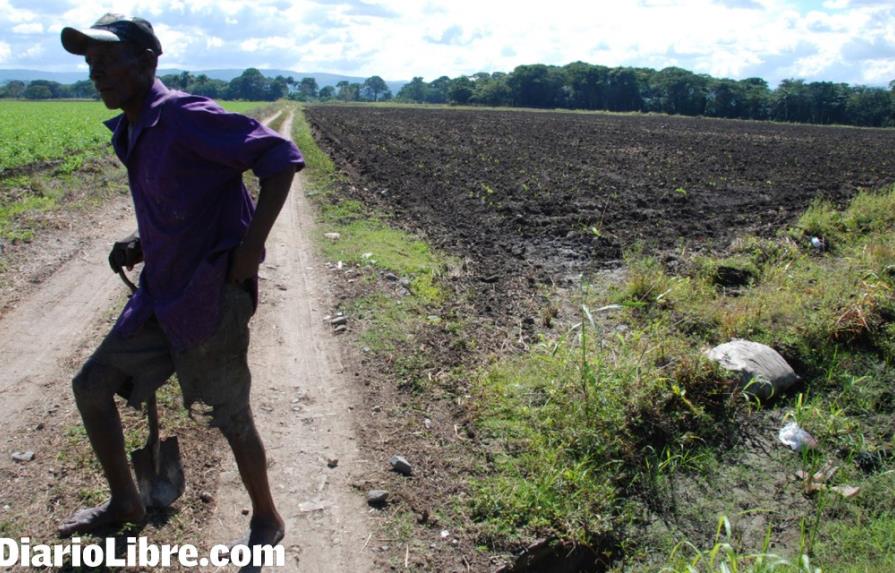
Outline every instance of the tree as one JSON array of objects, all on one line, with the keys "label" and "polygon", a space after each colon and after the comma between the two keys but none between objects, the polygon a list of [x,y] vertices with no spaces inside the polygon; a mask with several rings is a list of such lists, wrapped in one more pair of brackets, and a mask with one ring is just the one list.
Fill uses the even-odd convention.
[{"label": "tree", "polygon": [[843,83],[823,82],[813,82],[806,85],[807,96],[809,101],[810,115],[808,121],[821,124],[844,123],[846,107],[849,93],[849,86]]},{"label": "tree", "polygon": [[655,74],[654,79],[658,97],[660,110],[666,113],[695,116],[704,114],[707,97],[706,89],[709,77],[698,75],[678,67],[668,67]]},{"label": "tree", "polygon": [[760,78],[745,78],[739,82],[742,88],[743,105],[741,109],[742,117],[750,119],[763,120],[768,118],[771,96],[771,92],[766,81]]},{"label": "tree", "polygon": [[[24,98],[35,99],[40,99],[59,98],[67,96],[67,88],[58,82],[38,79],[31,81],[23,94]],[[44,93],[42,89],[38,90],[38,89],[43,87],[47,88],[50,94],[49,98],[29,98],[29,88],[32,94],[37,93]]]},{"label": "tree", "polygon": [[346,79],[341,81],[337,82],[336,87],[338,98],[348,102],[350,98],[350,83]]},{"label": "tree", "polygon": [[607,109],[608,68],[601,66],[597,66],[578,61],[564,66],[565,82],[570,91],[569,104],[572,108],[583,109]]},{"label": "tree", "polygon": [[193,94],[199,95],[212,98],[218,98],[226,95],[228,88],[228,83],[224,81],[211,79],[204,74],[196,76],[187,91]]},{"label": "tree", "polygon": [[643,104],[643,99],[641,95],[641,84],[634,69],[628,68],[611,68],[607,74],[608,85],[606,99],[607,108],[612,111],[632,111],[639,110]]},{"label": "tree", "polygon": [[426,85],[422,77],[413,77],[412,81],[402,86],[397,95],[397,99],[405,101],[410,101],[420,103],[425,101],[426,91]]},{"label": "tree", "polygon": [[32,81],[25,90],[23,94],[26,99],[39,100],[50,99],[54,97],[52,92],[48,86],[44,84],[38,84]]},{"label": "tree", "polygon": [[314,98],[318,96],[318,85],[316,79],[312,77],[305,77],[300,80],[298,87],[298,93],[306,99]]},{"label": "tree", "polygon": [[335,88],[332,86],[325,86],[319,90],[318,94],[318,98],[322,101],[327,101],[333,99],[335,96]]},{"label": "tree", "polygon": [[269,82],[265,100],[270,101],[274,101],[286,97],[289,91],[289,79],[279,75]]},{"label": "tree", "polygon": [[3,97],[16,98],[22,97],[22,96],[25,91],[27,86],[24,82],[17,80],[10,80],[4,87],[4,92]]},{"label": "tree", "polygon": [[465,76],[461,76],[452,80],[448,89],[448,97],[450,102],[460,104],[465,104],[469,102],[473,94],[474,85],[471,79]]},{"label": "tree", "polygon": [[507,74],[499,72],[493,74],[481,73],[473,75],[475,79],[473,91],[470,101],[475,103],[493,106],[499,106],[510,105],[512,102],[512,95],[510,90],[506,83]]},{"label": "tree", "polygon": [[89,99],[98,99],[98,93],[92,81],[88,80],[81,80],[69,86],[69,97]]},{"label": "tree", "polygon": [[192,81],[192,75],[187,71],[183,71],[180,75],[178,84],[181,89],[186,90],[188,89]]},{"label": "tree", "polygon": [[846,105],[847,124],[877,127],[886,126],[889,122],[893,115],[893,101],[890,93],[883,89],[864,86],[858,86],[853,88]]},{"label": "tree", "polygon": [[355,101],[359,99],[361,85],[357,83],[351,83],[345,80],[336,83],[336,87],[338,98],[346,102]]},{"label": "tree", "polygon": [[233,79],[229,84],[227,91],[227,98],[232,99],[255,101],[265,101],[269,95],[269,81],[257,68],[248,68],[239,76]]},{"label": "tree", "polygon": [[788,79],[782,81],[772,95],[770,107],[770,116],[773,120],[792,122],[809,122],[811,115],[811,103],[804,80]]},{"label": "tree", "polygon": [[365,99],[372,99],[373,102],[379,101],[380,94],[384,95],[390,91],[385,81],[377,74],[366,79],[363,84],[362,93]]},{"label": "tree", "polygon": [[705,109],[705,114],[712,117],[731,118],[738,118],[744,116],[745,98],[744,89],[742,85],[734,80],[725,79],[709,81]]},{"label": "tree", "polygon": [[511,91],[514,105],[543,108],[560,106],[563,102],[563,79],[561,71],[554,66],[547,66],[543,64],[517,66],[507,79],[507,84]]},{"label": "tree", "polygon": [[446,76],[441,76],[428,84],[425,94],[424,102],[433,103],[448,103],[448,92],[451,82],[450,78]]}]

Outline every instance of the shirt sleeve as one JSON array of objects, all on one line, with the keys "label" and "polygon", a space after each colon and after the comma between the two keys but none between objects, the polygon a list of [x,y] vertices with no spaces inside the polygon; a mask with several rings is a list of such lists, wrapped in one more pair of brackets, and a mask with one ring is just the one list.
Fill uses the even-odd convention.
[{"label": "shirt sleeve", "polygon": [[305,166],[301,153],[294,143],[253,119],[243,115],[227,112],[209,99],[193,96],[181,100],[178,110],[179,143],[206,160],[240,171],[252,170],[257,177],[264,178],[281,172],[291,167],[297,171]]}]

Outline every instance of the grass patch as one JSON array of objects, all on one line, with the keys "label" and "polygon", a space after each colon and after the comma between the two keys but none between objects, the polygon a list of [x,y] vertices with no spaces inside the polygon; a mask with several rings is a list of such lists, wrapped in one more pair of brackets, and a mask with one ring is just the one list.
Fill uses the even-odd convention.
[{"label": "grass patch", "polygon": [[311,184],[311,194],[322,193],[330,193],[335,189],[331,186],[336,175],[335,165],[326,153],[322,151],[315,141],[311,132],[310,126],[303,113],[303,106],[298,106],[293,123],[293,138],[300,149],[304,158],[306,166],[305,170]]},{"label": "grass patch", "polygon": [[126,192],[127,188],[125,170],[110,158],[89,159],[70,172],[63,169],[64,165],[23,175],[10,176],[0,179],[0,241],[30,241],[51,223],[55,212],[61,209],[74,210],[89,208],[100,204],[112,196]]},{"label": "grass patch", "polygon": [[[309,125],[300,108],[293,121],[293,137],[303,154],[306,164],[305,170],[309,188],[307,195],[312,197],[319,210],[317,240],[324,257],[333,262],[340,262],[362,269],[367,280],[374,280],[377,275],[391,273],[402,282],[410,296],[398,297],[378,293],[356,302],[353,312],[367,318],[367,329],[361,336],[362,343],[373,351],[394,353],[416,333],[427,325],[425,317],[446,298],[441,279],[452,260],[435,252],[423,241],[406,232],[389,225],[384,219],[357,200],[342,197],[338,189],[344,183],[331,160],[314,141]],[[411,353],[394,359],[402,374],[416,381],[416,373],[426,361],[414,358]]]},{"label": "grass patch", "polygon": [[[444,266],[441,259],[432,253],[428,245],[404,232],[390,227],[378,219],[359,219],[348,221],[331,218],[325,208],[324,213],[324,223],[318,231],[318,240],[324,254],[328,259],[359,266],[368,266],[394,273],[398,276],[410,278],[410,291],[424,304],[439,304],[443,299],[443,292],[437,281]],[[326,239],[325,234],[337,232],[340,238],[336,240]],[[335,208],[342,211],[342,205]]]},{"label": "grass patch", "polygon": [[44,212],[57,207],[57,202],[53,197],[28,196],[0,206],[0,238],[13,241],[31,241],[35,230],[19,223],[22,215]]},{"label": "grass patch", "polygon": [[[858,499],[842,499],[830,493],[812,498],[811,510],[800,517],[799,545],[784,547],[791,555],[773,556],[767,544],[745,544],[718,526],[714,544],[703,550],[684,538],[668,560],[668,571],[812,571],[823,563],[825,571],[890,570],[893,491],[876,484],[889,482],[893,471],[891,417],[895,409],[891,381],[895,376],[895,188],[879,193],[862,193],[842,212],[827,204],[814,204],[788,233],[774,240],[744,239],[725,258],[690,260],[688,272],[671,276],[657,260],[635,252],[628,258],[626,281],[612,289],[581,293],[581,322],[564,336],[541,342],[527,355],[503,359],[482,372],[477,383],[477,421],[493,459],[486,476],[474,482],[473,512],[483,543],[501,549],[543,537],[587,545],[606,533],[621,536],[641,518],[671,500],[670,484],[679,476],[713,475],[723,457],[757,405],[742,396],[731,377],[708,362],[701,351],[732,338],[747,338],[775,347],[803,378],[800,390],[773,405],[784,419],[795,419],[819,440],[820,450],[806,457],[791,456],[791,469],[817,470],[827,460],[841,469],[829,485],[856,485],[863,490]],[[855,523],[865,524],[868,533],[856,554],[845,541],[863,531]],[[726,288],[719,271],[746,279],[735,289]],[[858,462],[867,456],[879,461],[872,470],[860,470]],[[824,248],[812,244],[811,237],[821,237]]]}]

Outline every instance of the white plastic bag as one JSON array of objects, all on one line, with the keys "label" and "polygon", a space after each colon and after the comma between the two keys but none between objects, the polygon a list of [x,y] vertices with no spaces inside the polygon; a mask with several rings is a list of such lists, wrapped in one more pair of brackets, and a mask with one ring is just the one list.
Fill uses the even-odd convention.
[{"label": "white plastic bag", "polygon": [[817,441],[812,435],[802,428],[795,422],[791,422],[779,430],[778,438],[781,442],[795,451],[800,451],[804,449],[814,449],[817,445]]}]

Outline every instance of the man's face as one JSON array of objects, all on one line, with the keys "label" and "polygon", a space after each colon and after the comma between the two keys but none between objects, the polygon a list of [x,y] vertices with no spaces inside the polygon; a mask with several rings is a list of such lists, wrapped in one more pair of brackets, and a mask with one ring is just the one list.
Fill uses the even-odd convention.
[{"label": "man's face", "polygon": [[90,71],[90,77],[107,108],[112,109],[125,109],[139,101],[145,89],[140,61],[131,47],[121,43],[107,43],[93,42],[88,47],[85,59]]}]

